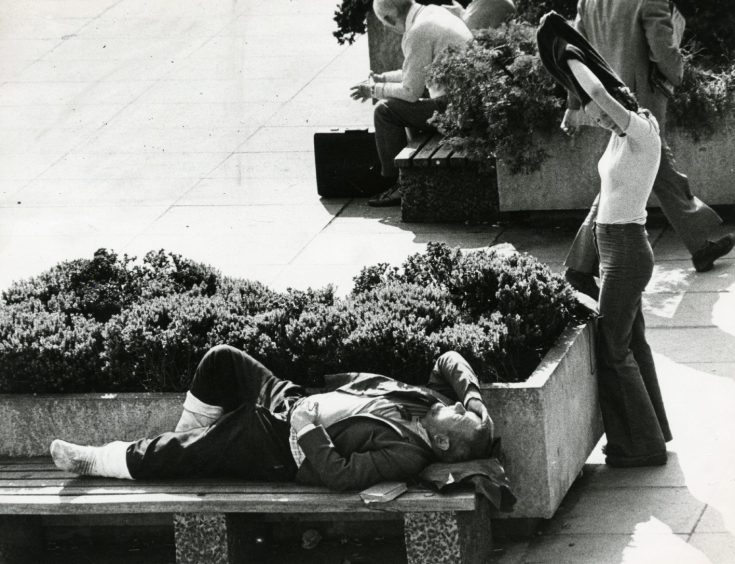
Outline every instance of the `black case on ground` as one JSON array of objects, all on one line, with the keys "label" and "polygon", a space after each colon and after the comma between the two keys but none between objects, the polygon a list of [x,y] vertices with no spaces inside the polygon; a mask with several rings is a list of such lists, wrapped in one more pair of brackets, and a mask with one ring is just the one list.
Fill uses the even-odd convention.
[{"label": "black case on ground", "polygon": [[366,129],[346,129],[336,128],[314,134],[314,152],[318,195],[325,197],[344,197],[363,196],[375,194],[375,186],[371,186],[370,180],[375,174],[370,172],[372,167],[379,172],[379,161],[375,144],[375,133]]}]

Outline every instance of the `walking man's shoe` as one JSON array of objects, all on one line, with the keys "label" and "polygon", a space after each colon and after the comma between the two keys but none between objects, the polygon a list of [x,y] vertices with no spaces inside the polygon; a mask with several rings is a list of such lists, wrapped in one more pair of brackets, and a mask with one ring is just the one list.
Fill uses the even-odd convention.
[{"label": "walking man's shoe", "polygon": [[368,205],[375,207],[384,207],[399,206],[401,203],[401,193],[399,185],[396,184],[374,198],[368,200]]},{"label": "walking man's shoe", "polygon": [[715,260],[727,254],[732,250],[735,243],[735,235],[730,233],[714,241],[708,241],[704,247],[693,254],[692,259],[693,266],[697,272],[706,272],[712,269]]}]

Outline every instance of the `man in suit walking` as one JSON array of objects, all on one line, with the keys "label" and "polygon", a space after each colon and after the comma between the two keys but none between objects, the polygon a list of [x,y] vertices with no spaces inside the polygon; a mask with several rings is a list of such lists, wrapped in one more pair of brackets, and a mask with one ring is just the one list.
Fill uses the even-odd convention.
[{"label": "man in suit walking", "polygon": [[347,373],[326,377],[333,390],[308,397],[302,387],[273,375],[266,367],[242,351],[228,346],[217,346],[207,352],[197,368],[176,431],[131,442],[116,441],[100,447],[81,446],[56,439],[51,446],[52,459],[60,469],[79,474],[132,479],[210,477],[235,477],[248,480],[289,481],[326,486],[336,490],[362,489],[383,481],[405,481],[416,477],[430,462],[466,460],[487,457],[494,426],[480,395],[478,380],[468,363],[456,351],[443,354],[436,362],[426,386],[411,386],[377,374]]},{"label": "man in suit walking", "polygon": [[[707,205],[691,193],[687,177],[676,170],[673,155],[664,140],[667,95],[651,81],[652,72],[658,71],[673,86],[680,85],[683,74],[683,60],[672,21],[672,10],[669,0],[579,0],[575,22],[576,29],[588,39],[636,96],[640,105],[653,113],[660,126],[662,154],[659,169],[653,188],[664,214],[691,254],[693,265],[698,273],[711,270],[715,260],[732,251],[735,238],[732,233],[719,236],[722,219]],[[594,295],[596,286],[592,277],[597,274],[598,267],[591,227],[597,212],[596,200],[573,242],[566,260],[567,278],[578,290]],[[572,132],[579,110],[569,108],[561,127]]]}]

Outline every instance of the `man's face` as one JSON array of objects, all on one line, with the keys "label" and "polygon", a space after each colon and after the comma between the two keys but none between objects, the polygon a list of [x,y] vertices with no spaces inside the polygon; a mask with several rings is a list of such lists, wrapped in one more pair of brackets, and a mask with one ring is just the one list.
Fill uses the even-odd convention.
[{"label": "man's face", "polygon": [[456,436],[462,437],[468,440],[481,428],[481,421],[478,415],[472,412],[467,411],[462,403],[458,402],[453,405],[446,406],[440,403],[434,403],[427,413],[422,422],[429,435],[433,437],[436,434],[445,434],[450,433]]}]

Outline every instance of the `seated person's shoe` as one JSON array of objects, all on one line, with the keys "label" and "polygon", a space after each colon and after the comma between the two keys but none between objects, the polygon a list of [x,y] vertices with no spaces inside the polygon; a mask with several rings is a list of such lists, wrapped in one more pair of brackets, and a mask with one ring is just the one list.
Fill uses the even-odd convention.
[{"label": "seated person's shoe", "polygon": [[370,196],[377,195],[395,186],[398,180],[398,176],[390,177],[382,176],[381,171],[379,166],[373,166],[367,175],[359,181],[360,192],[366,196]]},{"label": "seated person's shoe", "polygon": [[697,272],[706,272],[712,269],[715,260],[727,254],[732,250],[735,243],[735,235],[730,233],[713,242],[709,240],[703,248],[695,252],[692,256],[692,262],[694,267]]},{"label": "seated person's shoe", "polygon": [[368,200],[368,205],[375,207],[384,207],[399,206],[401,203],[401,193],[399,185],[397,183],[374,198]]},{"label": "seated person's shoe", "polygon": [[569,268],[565,272],[564,276],[567,282],[577,291],[588,296],[596,301],[599,300],[599,288],[595,280],[593,275]]}]

